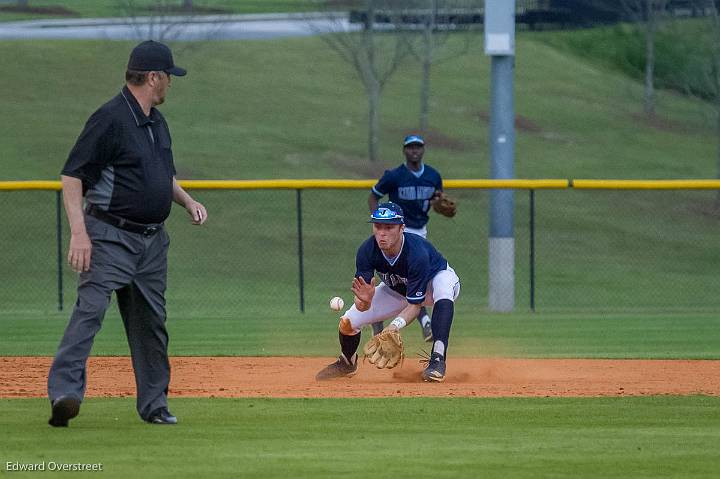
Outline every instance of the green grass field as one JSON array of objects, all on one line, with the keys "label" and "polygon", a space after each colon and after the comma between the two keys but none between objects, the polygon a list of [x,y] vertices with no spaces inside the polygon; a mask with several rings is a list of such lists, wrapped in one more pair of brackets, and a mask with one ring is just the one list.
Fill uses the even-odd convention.
[{"label": "green grass field", "polygon": [[[126,17],[130,10],[138,16],[144,16],[156,14],[150,7],[162,6],[169,9],[180,6],[183,1],[128,0],[30,0],[29,6],[35,8],[34,12],[0,11],[0,22],[38,19],[69,18]],[[316,0],[195,0],[196,14],[246,14],[288,12],[300,12],[318,9],[324,7]],[[61,7],[65,9],[66,14],[61,15],[50,13],[54,11],[53,7]],[[181,10],[176,14],[182,14]]]},{"label": "green grass field", "polygon": [[127,477],[128,470],[144,477],[368,477],[443,477],[534,478],[538,477],[597,478],[615,477],[680,478],[715,477],[720,463],[715,446],[720,439],[719,398],[702,397],[653,397],[645,398],[579,399],[348,399],[326,400],[290,399],[175,399],[175,411],[184,422],[176,427],[155,427],[142,424],[133,414],[133,399],[90,400],[68,430],[51,430],[43,423],[27,420],[48,414],[45,400],[0,401],[0,447],[4,470],[5,462],[103,463],[103,477]]},{"label": "green grass field", "polygon": [[[8,462],[103,462],[105,475],[126,477],[133,470],[144,476],[361,477],[394,475],[400,477],[715,477],[718,466],[717,397],[651,397],[645,398],[279,400],[172,399],[171,406],[183,424],[161,429],[146,426],[136,417],[132,399],[90,399],[68,431],[47,430],[48,401],[37,399],[0,399],[0,476]],[[717,234],[714,192],[611,192],[543,191],[537,193],[537,314],[529,314],[527,192],[517,192],[517,313],[502,315],[487,312],[487,192],[457,191],[462,211],[454,220],[431,219],[430,236],[460,274],[463,284],[451,338],[451,356],[720,359]],[[419,68],[408,61],[385,89],[382,107],[381,165],[368,165],[365,155],[365,100],[355,76],[317,38],[263,42],[227,42],[174,45],[176,61],[191,71],[186,78],[174,80],[167,104],[162,107],[172,129],[177,168],[181,178],[373,178],[401,161],[399,139],[417,125]],[[295,192],[199,192],[195,195],[209,207],[211,219],[205,228],[191,228],[177,208],[169,221],[172,238],[168,302],[172,355],[335,355],[337,317],[325,306],[331,296],[348,294],[355,249],[369,232],[364,221],[366,192],[304,191],[306,314],[298,314]],[[659,92],[659,124],[642,121],[641,85],[621,74],[551,46],[543,35],[519,34],[516,70],[517,112],[526,126],[517,130],[517,178],[713,178],[717,174],[709,105],[674,93]],[[13,68],[2,68],[0,96],[0,156],[2,180],[55,179],[87,116],[120,88],[130,43],[94,41],[42,42],[0,42],[0,57]],[[0,193],[4,207],[0,260],[6,279],[0,283],[0,355],[53,355],[74,300],[74,275],[65,270],[65,312],[56,311],[54,193]],[[426,159],[448,178],[480,178],[489,176],[487,128],[489,65],[478,36],[469,53],[447,62],[433,73],[432,123]],[[112,305],[93,351],[99,355],[125,355],[128,351],[116,309]],[[410,357],[422,347],[412,325],[407,337]]]},{"label": "green grass field", "polygon": [[[452,355],[468,357],[488,356],[556,358],[720,359],[720,318],[715,314],[617,314],[603,315],[587,313],[556,314],[478,314],[458,303],[458,313],[453,324],[450,350]],[[232,317],[219,317],[207,314],[178,314],[170,317],[167,324],[171,339],[170,352],[176,356],[334,356],[337,350],[337,316],[330,312],[318,312],[312,314],[274,313],[272,318],[251,312]],[[0,344],[0,356],[53,356],[67,321],[67,314],[51,313],[41,318],[33,313],[24,315],[0,312],[0,323],[3,327],[3,340]],[[113,308],[108,315],[94,345],[94,355],[129,355],[121,319]],[[414,357],[428,345],[421,342],[417,326],[411,325],[406,336],[408,356]]]}]

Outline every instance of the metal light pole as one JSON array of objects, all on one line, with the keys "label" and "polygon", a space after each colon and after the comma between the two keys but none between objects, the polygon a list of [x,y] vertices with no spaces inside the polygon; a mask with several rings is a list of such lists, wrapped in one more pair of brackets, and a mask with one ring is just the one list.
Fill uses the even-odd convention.
[{"label": "metal light pole", "polygon": [[[490,176],[494,179],[509,179],[514,177],[514,149],[515,141],[514,118],[514,64],[515,42],[515,0],[485,0],[484,20],[485,24],[485,53],[491,57],[490,159],[491,163]],[[489,276],[488,290],[490,311],[509,312],[513,310],[515,301],[514,280],[514,259],[515,251],[514,228],[514,194],[512,189],[496,189],[491,191],[490,203],[489,254],[488,264]]]}]

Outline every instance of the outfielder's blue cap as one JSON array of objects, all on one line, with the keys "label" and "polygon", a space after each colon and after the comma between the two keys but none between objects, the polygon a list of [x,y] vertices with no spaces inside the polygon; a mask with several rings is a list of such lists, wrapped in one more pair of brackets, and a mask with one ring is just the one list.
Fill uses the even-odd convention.
[{"label": "outfielder's blue cap", "polygon": [[403,146],[407,146],[411,144],[416,144],[423,145],[423,147],[425,143],[423,137],[419,135],[409,135],[405,137],[403,142]]},{"label": "outfielder's blue cap", "polygon": [[398,205],[392,202],[380,203],[377,208],[372,213],[369,221],[370,223],[391,224],[404,224],[403,209]]}]

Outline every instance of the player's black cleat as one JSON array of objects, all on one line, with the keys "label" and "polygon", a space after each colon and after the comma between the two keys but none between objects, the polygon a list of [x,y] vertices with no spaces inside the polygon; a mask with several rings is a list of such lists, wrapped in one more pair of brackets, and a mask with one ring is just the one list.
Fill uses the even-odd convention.
[{"label": "player's black cleat", "polygon": [[80,405],[81,401],[77,397],[69,395],[61,396],[52,402],[52,415],[48,422],[48,424],[54,427],[68,427],[69,420],[75,417],[79,414]]},{"label": "player's black cleat", "polygon": [[177,424],[177,417],[171,414],[167,408],[159,408],[154,411],[150,415],[146,421],[151,424],[166,425],[173,425]]},{"label": "player's black cleat", "polygon": [[439,353],[433,352],[428,362],[428,364],[422,374],[423,380],[427,382],[442,382],[445,378],[446,367],[445,358],[441,355]]},{"label": "player's black cleat", "polygon": [[422,332],[423,338],[425,342],[432,342],[433,340],[433,335],[430,320],[423,325],[421,322]]},{"label": "player's black cleat", "polygon": [[358,357],[355,353],[349,362],[343,354],[341,354],[337,361],[327,366],[317,373],[316,380],[320,381],[343,377],[351,377],[357,373],[358,366],[357,361]]}]

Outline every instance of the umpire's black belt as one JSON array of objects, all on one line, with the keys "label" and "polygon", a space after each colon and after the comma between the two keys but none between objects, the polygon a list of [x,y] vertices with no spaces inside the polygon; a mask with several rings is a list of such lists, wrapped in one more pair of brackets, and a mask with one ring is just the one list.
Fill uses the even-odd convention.
[{"label": "umpire's black belt", "polygon": [[162,229],[163,224],[143,224],[130,221],[103,210],[92,204],[88,204],[86,208],[86,213],[104,222],[121,229],[135,233],[141,234],[147,237],[151,236],[158,232]]}]

